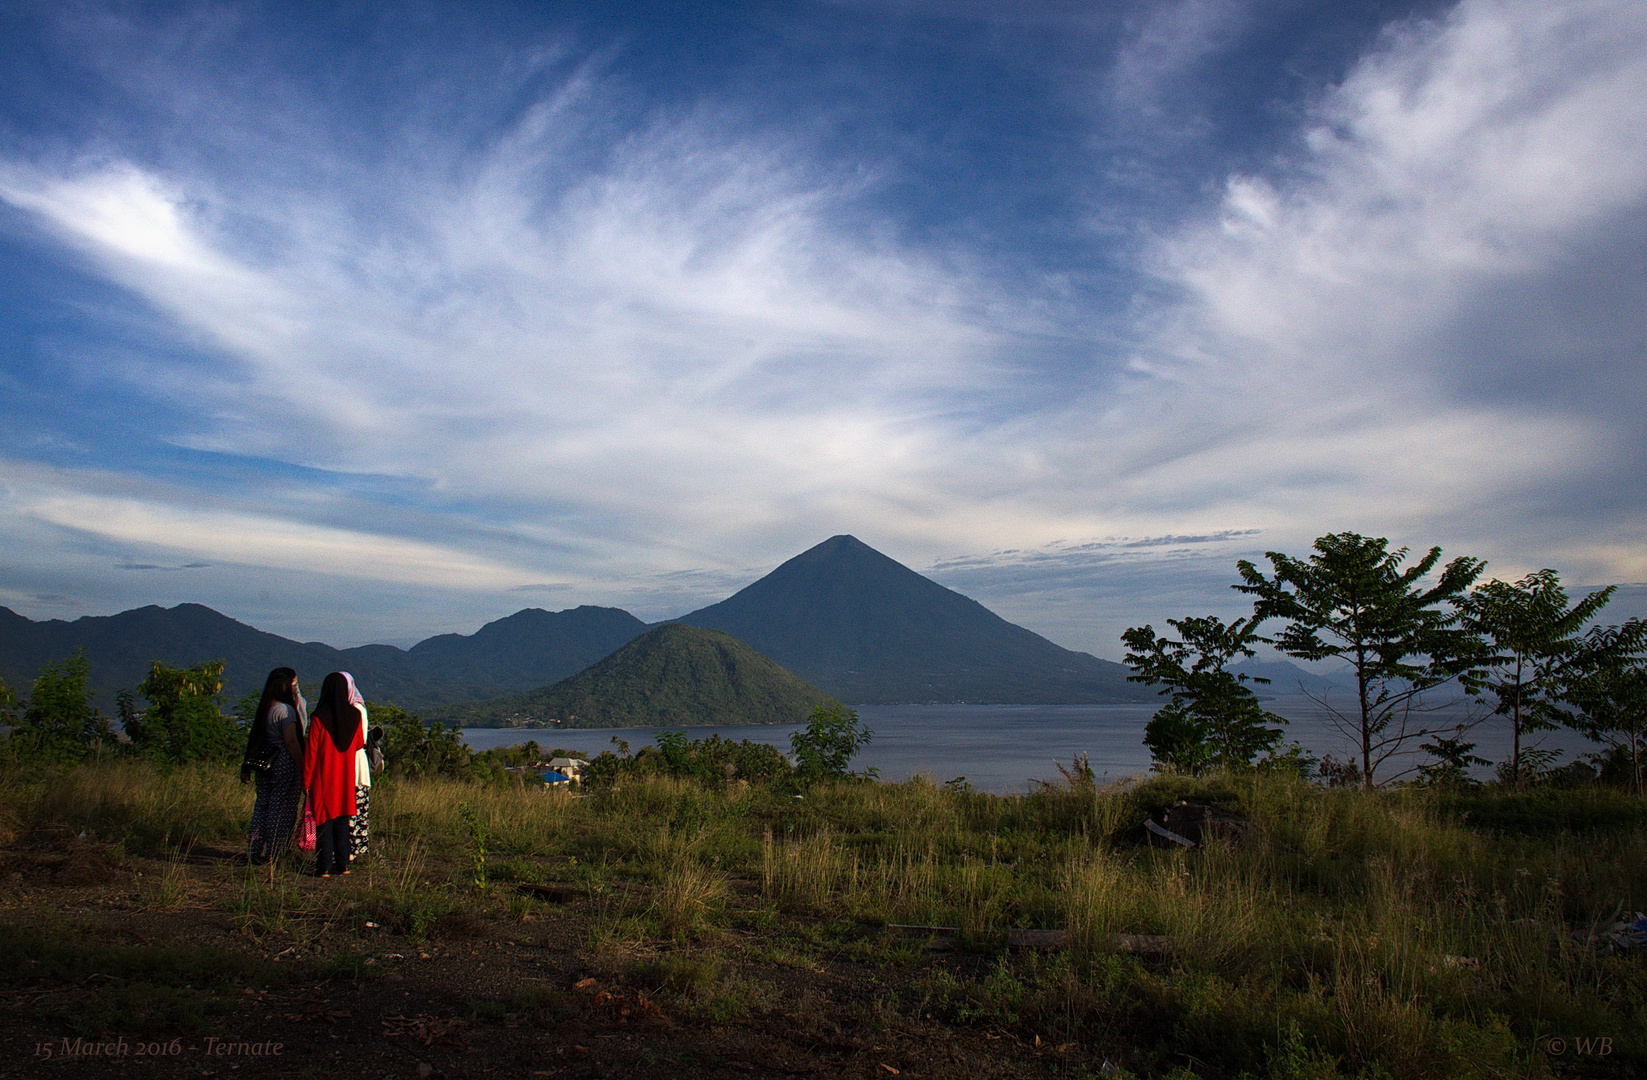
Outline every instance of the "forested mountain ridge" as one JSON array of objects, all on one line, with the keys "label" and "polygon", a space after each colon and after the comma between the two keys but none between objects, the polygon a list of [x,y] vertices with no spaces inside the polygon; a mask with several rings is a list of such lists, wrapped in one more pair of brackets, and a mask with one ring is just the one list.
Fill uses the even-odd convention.
[{"label": "forested mountain ridge", "polygon": [[554,613],[530,608],[484,626],[473,635],[440,635],[403,650],[392,646],[370,645],[340,650],[319,642],[303,643],[262,631],[198,604],[182,604],[169,609],[151,605],[113,615],[36,622],[0,607],[0,679],[25,694],[41,667],[83,648],[89,660],[95,700],[105,712],[112,712],[115,691],[140,683],[154,660],[181,667],[213,659],[226,661],[225,694],[231,701],[260,688],[270,668],[294,666],[305,683],[317,683],[328,671],[349,670],[372,700],[395,702],[411,709],[489,697],[551,683],[588,666],[647,629],[644,623],[620,609],[585,606]]}]

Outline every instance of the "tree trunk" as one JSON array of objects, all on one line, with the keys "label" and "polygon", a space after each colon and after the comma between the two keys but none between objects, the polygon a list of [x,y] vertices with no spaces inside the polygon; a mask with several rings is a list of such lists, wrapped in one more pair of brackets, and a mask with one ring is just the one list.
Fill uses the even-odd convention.
[{"label": "tree trunk", "polygon": [[1371,759],[1370,709],[1367,698],[1368,690],[1364,656],[1358,653],[1357,669],[1362,750],[1363,786],[1367,790],[1373,790],[1373,773]]},{"label": "tree trunk", "polygon": [[1512,776],[1514,785],[1518,788],[1522,786],[1522,775],[1520,765],[1521,705],[1522,701],[1522,665],[1518,655],[1515,676],[1516,681],[1512,712]]}]

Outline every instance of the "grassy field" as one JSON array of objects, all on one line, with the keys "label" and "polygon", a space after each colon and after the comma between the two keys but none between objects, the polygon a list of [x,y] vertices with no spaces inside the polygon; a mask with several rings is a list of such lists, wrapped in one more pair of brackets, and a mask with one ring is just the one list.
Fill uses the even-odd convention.
[{"label": "grassy field", "polygon": [[[279,933],[307,947],[320,971],[354,979],[374,960],[362,940],[371,924],[414,948],[573,917],[543,898],[575,898],[580,955],[609,989],[687,1029],[792,1014],[800,975],[840,964],[862,973],[859,1000],[827,1006],[843,1030],[942,1029],[1025,1048],[1045,1075],[1216,1077],[1647,1076],[1647,957],[1594,941],[1619,915],[1647,907],[1647,804],[1607,789],[1332,790],[1282,776],[1224,776],[1202,781],[1163,777],[1101,790],[1075,784],[1012,798],[910,783],[842,782],[795,790],[658,778],[626,782],[591,796],[434,780],[379,785],[373,794],[373,852],[348,888],[317,892],[292,863],[270,871],[219,868],[211,904],[253,938]],[[161,775],[149,764],[116,761],[57,772],[0,774],[0,846],[20,859],[58,839],[93,845],[105,865],[146,858],[152,870],[134,895],[156,911],[187,904],[186,852],[241,844],[252,796],[227,769],[185,768]],[[12,929],[0,970],[12,988],[39,986],[39,971],[142,966],[141,956],[80,955],[68,925],[29,911],[47,897],[13,873]],[[1194,849],[1149,847],[1142,823],[1185,802],[1225,823]],[[471,1018],[532,1016],[525,987],[508,997],[474,1001]],[[186,1027],[204,1005],[196,1001],[150,1021]],[[41,1021],[95,1034],[83,1013],[57,1012]],[[248,961],[235,986],[273,978],[272,968]],[[164,962],[193,972],[203,961],[172,950]]]}]

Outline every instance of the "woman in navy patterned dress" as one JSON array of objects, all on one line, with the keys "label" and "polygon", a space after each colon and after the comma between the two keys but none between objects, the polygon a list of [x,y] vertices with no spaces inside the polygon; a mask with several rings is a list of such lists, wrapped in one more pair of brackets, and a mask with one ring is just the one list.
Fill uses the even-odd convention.
[{"label": "woman in navy patterned dress", "polygon": [[[270,672],[249,732],[242,781],[255,772],[257,794],[248,833],[248,859],[255,864],[270,861],[282,852],[292,833],[298,802],[304,788],[301,773],[304,751],[301,735],[306,725],[306,705],[299,689],[296,670],[284,666]],[[253,769],[251,762],[273,749],[273,763],[266,769]]]}]

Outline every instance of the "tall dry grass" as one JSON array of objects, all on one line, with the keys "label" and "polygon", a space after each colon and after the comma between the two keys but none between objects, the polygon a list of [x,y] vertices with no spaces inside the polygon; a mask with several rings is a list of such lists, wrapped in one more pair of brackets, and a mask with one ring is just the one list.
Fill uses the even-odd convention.
[{"label": "tall dry grass", "polygon": [[84,832],[101,840],[120,843],[133,852],[162,855],[172,848],[186,848],[201,841],[242,843],[255,794],[250,784],[241,786],[236,775],[224,767],[203,765],[163,769],[148,762],[114,759],[67,769],[36,771],[15,769],[0,771],[0,833],[16,839],[49,831]]},{"label": "tall dry grass", "polygon": [[[750,904],[873,932],[889,923],[955,927],[974,949],[999,949],[1008,929],[1068,928],[1072,948],[1053,955],[1001,953],[986,978],[934,982],[928,1003],[956,1021],[1025,1024],[1066,1037],[1113,1037],[1213,1062],[1230,1075],[1538,1076],[1548,1069],[1540,1039],[1611,1037],[1614,1054],[1598,1068],[1647,1070],[1647,964],[1588,942],[1617,912],[1647,909],[1647,804],[1608,792],[1553,793],[1330,790],[1277,775],[1188,780],[1166,777],[1107,789],[1066,785],[1012,798],[944,789],[930,782],[819,785],[802,793],[731,788],[666,777],[630,782],[591,798],[443,780],[383,784],[374,790],[372,875],[364,898],[419,938],[463,904],[489,902],[453,886],[470,840],[458,805],[466,803],[486,830],[489,857],[582,882],[609,907],[594,935],[642,952],[653,942],[713,943],[715,928]],[[252,798],[227,769],[160,770],[139,762],[108,762],[49,774],[0,773],[0,829],[14,837],[80,829],[157,855],[200,840],[239,841]],[[1185,796],[1215,802],[1250,824],[1243,834],[1188,851],[1143,845],[1141,820]],[[1164,938],[1162,954],[1131,955],[1121,934]],[[278,890],[257,902],[277,919],[288,900]],[[757,895],[745,902],[730,885],[741,877]],[[890,946],[881,963],[909,960]]]}]

